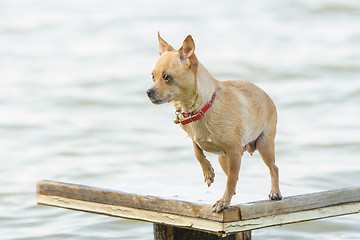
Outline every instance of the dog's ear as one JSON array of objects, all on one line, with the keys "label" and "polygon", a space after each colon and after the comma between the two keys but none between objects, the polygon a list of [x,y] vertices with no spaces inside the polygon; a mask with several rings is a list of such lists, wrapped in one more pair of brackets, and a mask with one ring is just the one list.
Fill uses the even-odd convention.
[{"label": "dog's ear", "polygon": [[160,33],[158,31],[159,50],[159,54],[161,55],[165,52],[167,51],[171,51],[175,49],[164,40],[160,37]]},{"label": "dog's ear", "polygon": [[180,53],[180,57],[183,63],[189,68],[190,68],[194,58],[195,58],[194,52],[195,50],[195,45],[193,39],[191,35],[188,35],[186,39],[184,41],[182,47],[177,51]]}]

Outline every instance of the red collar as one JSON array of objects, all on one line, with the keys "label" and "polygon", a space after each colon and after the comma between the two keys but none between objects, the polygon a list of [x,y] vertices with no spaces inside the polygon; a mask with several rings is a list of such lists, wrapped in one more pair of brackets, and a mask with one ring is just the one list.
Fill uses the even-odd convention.
[{"label": "red collar", "polygon": [[[179,109],[176,110],[176,114],[177,116],[175,120],[173,121],[177,124],[180,123],[183,125],[196,121],[202,118],[202,117],[205,113],[211,107],[214,102],[216,96],[216,92],[214,92],[211,99],[199,112],[195,114],[189,113],[182,113],[183,112]],[[178,115],[181,113],[183,115],[181,116],[185,117],[184,119],[180,119]]]}]

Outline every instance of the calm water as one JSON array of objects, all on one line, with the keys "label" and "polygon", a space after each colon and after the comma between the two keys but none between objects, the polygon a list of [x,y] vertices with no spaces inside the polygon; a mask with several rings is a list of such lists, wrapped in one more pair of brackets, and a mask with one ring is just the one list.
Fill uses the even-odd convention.
[{"label": "calm water", "polygon": [[[357,186],[360,181],[360,2],[356,0],[318,0],[188,1],[79,1],[0,0],[0,238],[12,240],[101,239],[152,239],[152,224],[144,223],[35,205],[35,184],[37,180],[50,179],[212,204],[223,192],[226,180],[214,155],[208,154],[216,172],[215,184],[209,189],[203,181],[201,169],[194,157],[191,141],[179,127],[173,124],[174,110],[171,105],[154,106],[146,97],[145,91],[151,84],[151,71],[158,57],[157,30],[161,32],[164,39],[178,49],[188,33],[195,39],[198,58],[218,80],[242,79],[256,83],[271,95],[278,108],[277,160],[281,175],[281,187],[284,196],[346,187]],[[360,215],[352,215],[343,217],[253,231],[254,239],[360,239]],[[252,157],[245,153],[237,193],[232,203],[265,199],[270,189],[270,177],[258,154]]]}]

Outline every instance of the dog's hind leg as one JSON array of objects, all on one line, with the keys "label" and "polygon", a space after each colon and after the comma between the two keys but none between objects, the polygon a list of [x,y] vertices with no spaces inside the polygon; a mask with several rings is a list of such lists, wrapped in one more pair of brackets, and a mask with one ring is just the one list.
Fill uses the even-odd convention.
[{"label": "dog's hind leg", "polygon": [[201,166],[203,171],[205,181],[210,188],[211,183],[213,183],[215,175],[214,170],[211,165],[211,163],[207,160],[205,155],[204,154],[202,149],[193,141],[194,151],[195,151],[195,155]]},{"label": "dog's hind leg", "polygon": [[271,179],[271,191],[269,197],[272,200],[279,200],[282,198],[279,187],[279,172],[278,168],[275,164],[275,148],[274,143],[275,137],[275,133],[272,133],[268,134],[264,133],[261,137],[258,138],[256,145],[256,147],[266,165],[267,165],[270,171]]}]

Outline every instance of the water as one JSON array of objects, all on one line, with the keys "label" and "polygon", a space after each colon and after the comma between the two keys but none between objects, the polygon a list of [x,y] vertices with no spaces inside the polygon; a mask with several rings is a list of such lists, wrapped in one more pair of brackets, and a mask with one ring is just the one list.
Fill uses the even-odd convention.
[{"label": "water", "polygon": [[[152,224],[40,206],[35,204],[35,184],[38,180],[49,179],[211,204],[221,196],[226,179],[219,166],[215,155],[207,154],[216,171],[215,183],[208,189],[203,181],[201,169],[194,157],[191,141],[179,127],[173,124],[174,110],[171,105],[154,106],[146,97],[145,91],[151,84],[151,72],[158,57],[157,31],[177,49],[189,33],[195,38],[197,57],[218,80],[242,79],[254,82],[268,92],[277,105],[279,117],[276,145],[282,192],[284,196],[360,185],[360,1],[342,0],[293,1],[277,0],[233,1],[94,1],[68,1],[14,0],[0,2],[0,225],[1,239],[17,240],[70,239],[152,239]],[[330,219],[253,231],[254,239],[360,239],[359,215],[352,215]],[[270,179],[268,171],[258,154],[252,157],[246,154],[243,161],[237,195],[233,198],[233,203],[265,199],[269,191]]]}]

